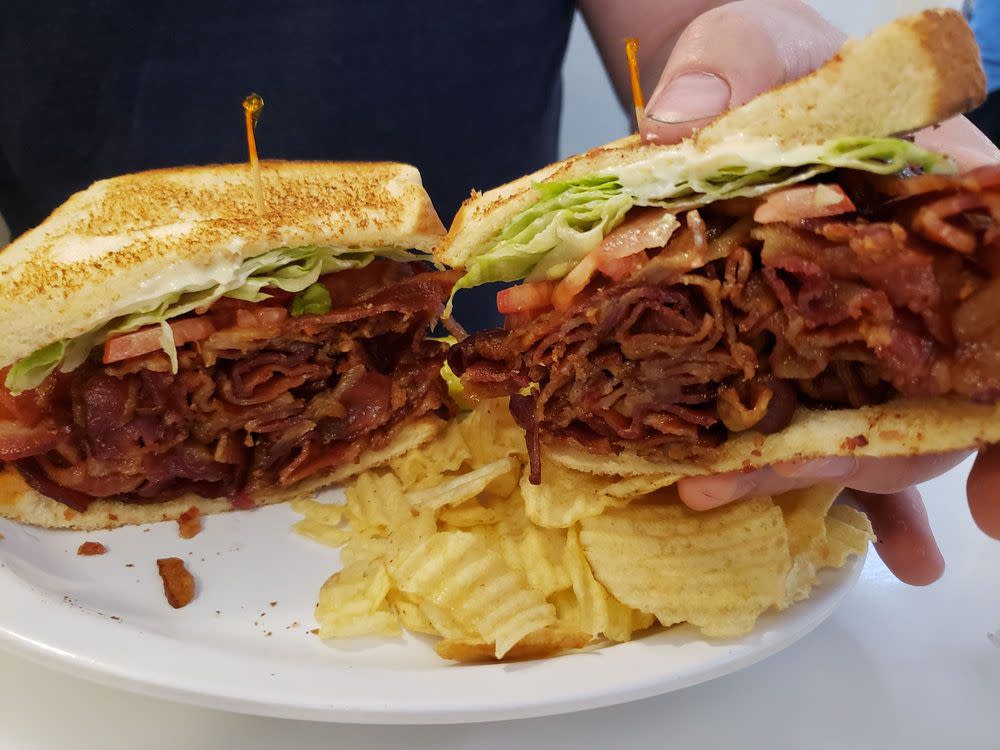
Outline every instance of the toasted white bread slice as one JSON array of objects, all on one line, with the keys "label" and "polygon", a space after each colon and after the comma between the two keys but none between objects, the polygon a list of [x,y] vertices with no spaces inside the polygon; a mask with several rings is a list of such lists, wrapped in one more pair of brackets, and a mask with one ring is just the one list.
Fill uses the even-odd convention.
[{"label": "toasted white bread slice", "polygon": [[547,458],[573,470],[608,476],[668,476],[677,478],[734,471],[746,471],[780,462],[806,460],[834,456],[847,456],[877,458],[901,457],[977,449],[1000,441],[1000,405],[980,404],[961,397],[899,398],[883,404],[850,409],[812,410],[800,406],[789,425],[779,432],[767,435],[751,430],[734,435],[720,446],[716,455],[705,461],[682,462],[641,455],[629,448],[616,455],[595,454],[572,442],[546,446],[543,451]]},{"label": "toasted white bread slice", "polygon": [[720,117],[689,141],[677,146],[652,146],[633,135],[549,166],[483,194],[474,193],[460,208],[444,241],[434,251],[439,260],[457,268],[485,250],[490,240],[518,214],[538,201],[533,184],[551,180],[570,180],[594,174],[615,174],[617,169],[673,151],[704,150],[731,139],[754,137],[774,139],[781,146],[817,143],[846,136],[887,136],[915,131],[971,109],[985,97],[985,80],[975,39],[960,13],[952,10],[931,10],[895,21],[864,38],[847,42],[836,56],[810,75],[763,94]]},{"label": "toasted white bread slice", "polygon": [[73,196],[38,227],[22,235],[0,253],[0,366],[7,365],[57,340],[78,336],[167,292],[198,284],[207,286],[230,279],[242,260],[279,248],[319,245],[356,249],[431,249],[445,232],[415,168],[406,164],[267,161],[260,163],[265,210],[257,213],[249,167],[243,164],[202,166],[155,170],[103,180]]},{"label": "toasted white bread slice", "polygon": [[[230,501],[224,498],[210,499],[191,494],[167,501],[154,503],[134,503],[117,500],[95,500],[85,512],[80,512],[37,492],[27,485],[15,468],[9,464],[0,469],[0,516],[19,522],[42,527],[90,530],[174,520],[191,507],[196,507],[204,515],[234,510]],[[435,416],[427,416],[401,427],[389,444],[381,449],[362,453],[358,462],[342,466],[306,479],[289,488],[277,489],[254,498],[257,507],[278,503],[302,497],[310,497],[321,488],[341,482],[368,469],[381,465],[431,440],[446,423]]]}]

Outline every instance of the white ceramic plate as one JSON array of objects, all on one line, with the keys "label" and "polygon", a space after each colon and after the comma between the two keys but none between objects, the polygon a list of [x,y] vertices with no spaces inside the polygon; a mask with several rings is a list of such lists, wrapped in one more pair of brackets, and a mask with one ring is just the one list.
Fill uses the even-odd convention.
[{"label": "white ceramic plate", "polygon": [[[824,621],[856,582],[864,562],[856,559],[843,570],[827,573],[812,597],[783,613],[765,615],[753,635],[737,640],[706,642],[688,627],[673,628],[629,643],[542,661],[497,665],[462,666],[443,662],[434,653],[429,640],[411,636],[396,640],[359,639],[333,646],[310,634],[316,592],[337,563],[336,552],[288,532],[297,516],[283,505],[255,511],[206,518],[204,531],[192,540],[181,540],[175,523],[100,532],[49,532],[0,521],[0,644],[42,663],[108,685],[173,700],[241,712],[289,718],[362,723],[450,723],[532,717],[610,705],[675,690],[737,671],[790,645]],[[198,580],[198,598],[183,610],[172,610],[166,603],[154,560],[168,556],[183,557]],[[84,539],[103,542],[109,550],[104,556],[78,557],[75,550]]]}]

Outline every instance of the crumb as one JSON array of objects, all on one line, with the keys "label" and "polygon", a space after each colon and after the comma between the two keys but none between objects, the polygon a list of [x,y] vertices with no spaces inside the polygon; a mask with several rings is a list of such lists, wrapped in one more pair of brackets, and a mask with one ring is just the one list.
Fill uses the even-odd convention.
[{"label": "crumb", "polygon": [[278,603],[277,601],[271,601],[270,604],[271,607],[275,607]]},{"label": "crumb", "polygon": [[297,621],[293,621],[290,625],[286,626],[286,630],[298,628],[301,624]]},{"label": "crumb", "polygon": [[3,540],[4,538],[4,536],[1,532],[0,534],[0,540]]},{"label": "crumb", "polygon": [[113,615],[109,618],[115,621],[122,622],[122,618],[118,616],[114,615]]},{"label": "crumb", "polygon": [[124,566],[127,568],[131,568],[135,567],[134,564],[129,563]]},{"label": "crumb", "polygon": [[86,541],[81,544],[77,550],[77,555],[82,556],[89,556],[102,555],[107,552],[107,548],[101,542]]},{"label": "crumb", "polygon": [[845,438],[841,445],[842,450],[851,451],[867,446],[869,442],[866,436],[860,434],[852,437]]},{"label": "crumb", "polygon": [[184,607],[194,599],[195,593],[195,580],[180,558],[172,557],[157,559],[158,570],[163,583],[165,595],[170,606],[176,609]]},{"label": "crumb", "polygon": [[180,538],[191,539],[202,531],[202,525],[201,516],[199,508],[195,506],[191,506],[177,518]]},{"label": "crumb", "polygon": [[221,611],[219,610],[215,610],[215,614],[218,615],[222,614],[221,613]]},{"label": "crumb", "polygon": [[272,635],[272,631],[266,631],[264,635],[266,636],[264,637],[271,637]]},{"label": "crumb", "polygon": [[149,527],[143,529],[143,533],[149,533],[150,529],[151,528],[147,528]]},{"label": "crumb", "polygon": [[318,635],[319,634],[319,630],[320,629],[316,628],[309,631],[308,632],[314,635]]}]

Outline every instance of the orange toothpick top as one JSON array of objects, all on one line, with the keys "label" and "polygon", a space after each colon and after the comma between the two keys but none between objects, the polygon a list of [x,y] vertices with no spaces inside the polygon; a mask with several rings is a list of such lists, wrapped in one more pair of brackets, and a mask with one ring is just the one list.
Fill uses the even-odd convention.
[{"label": "orange toothpick top", "polygon": [[640,123],[643,115],[645,106],[642,92],[637,59],[637,53],[640,41],[636,38],[627,38],[625,42],[626,55],[627,59],[636,120],[636,128],[638,129]]},{"label": "orange toothpick top", "polygon": [[264,105],[262,97],[255,93],[251,93],[243,99],[242,105],[244,110],[250,169],[253,183],[255,201],[258,214],[263,214],[264,205],[262,184],[254,130]]}]

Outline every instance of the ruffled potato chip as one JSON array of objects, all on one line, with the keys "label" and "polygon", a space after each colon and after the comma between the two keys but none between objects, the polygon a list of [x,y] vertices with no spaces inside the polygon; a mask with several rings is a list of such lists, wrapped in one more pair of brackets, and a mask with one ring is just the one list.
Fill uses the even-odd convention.
[{"label": "ruffled potato chip", "polygon": [[524,431],[517,426],[509,412],[507,399],[496,399],[482,402],[469,414],[458,423],[471,455],[472,467],[479,467],[505,456],[520,457],[523,461],[527,460]]},{"label": "ruffled potato chip", "polygon": [[353,529],[359,533],[374,535],[388,535],[390,531],[412,518],[410,507],[405,498],[400,481],[392,473],[364,472],[357,477],[354,483],[346,489],[346,515]]},{"label": "ruffled potato chip", "polygon": [[655,621],[654,615],[637,611],[615,599],[601,583],[595,578],[580,541],[578,528],[569,531],[564,554],[565,566],[572,583],[572,589],[577,606],[574,611],[576,626],[596,638],[602,636],[617,642],[630,641],[633,633],[650,627]]},{"label": "ruffled potato chip", "polygon": [[483,642],[494,644],[495,657],[500,658],[526,634],[555,623],[555,608],[538,592],[528,586],[523,577],[509,568],[498,553],[490,549],[475,535],[459,531],[435,533],[411,551],[392,573],[400,589],[411,596],[424,598],[448,611],[459,623],[468,624]]},{"label": "ruffled potato chip", "polygon": [[293,529],[296,533],[328,546],[335,547],[341,547],[353,537],[348,529],[343,529],[314,520],[310,518],[306,518],[294,524]]},{"label": "ruffled potato chip", "polygon": [[[506,652],[504,660],[517,660],[547,658],[568,650],[584,648],[591,640],[590,634],[560,624],[556,624],[528,634],[523,637]],[[435,644],[435,649],[439,656],[445,659],[467,663],[486,662],[496,659],[496,644],[479,642],[472,639],[447,638]]]},{"label": "ruffled potato chip", "polygon": [[637,504],[582,521],[580,539],[595,576],[615,598],[636,610],[653,613],[663,626],[687,621],[709,636],[728,637],[749,633],[761,613],[784,600],[786,577],[791,569],[788,536],[780,509],[768,498],[746,500],[706,512],[691,511],[670,495],[661,493],[660,502]]},{"label": "ruffled potato chip", "polygon": [[832,505],[838,488],[822,486],[741,502],[706,513],[691,512],[678,501],[674,475],[596,476],[546,461],[543,486],[527,482],[522,433],[501,404],[480,404],[466,419],[451,424],[441,439],[395,460],[390,469],[363,472],[347,490],[346,506],[299,500],[291,505],[305,517],[293,528],[305,536],[341,549],[342,570],[324,584],[317,611],[323,637],[398,633],[400,628],[444,638],[436,647],[441,657],[458,661],[542,658],[598,640],[626,641],[658,620],[666,625],[688,621],[708,636],[735,636],[750,631],[760,613],[771,607],[782,609],[810,594],[821,568],[842,566],[850,555],[863,552],[872,535],[866,516],[847,506]]},{"label": "ruffled potato chip", "polygon": [[543,483],[537,486],[529,482],[527,469],[522,475],[520,486],[528,518],[535,524],[546,527],[559,528],[569,528],[582,519],[599,515],[607,509],[625,507],[632,499],[674,484],[677,479],[667,476],[641,476],[616,479],[574,471],[553,462],[543,461]]},{"label": "ruffled potato chip", "polygon": [[851,555],[860,554],[866,550],[869,543],[876,540],[870,521],[864,513],[852,507],[844,505],[834,505],[830,510],[825,523],[826,537],[817,554],[817,566],[839,568],[843,566]]},{"label": "ruffled potato chip", "polygon": [[457,422],[452,422],[434,441],[419,447],[389,461],[389,468],[399,480],[405,491],[422,489],[440,484],[443,477],[449,473],[459,471],[465,463],[471,462],[471,454],[463,436],[461,428]]},{"label": "ruffled potato chip", "polygon": [[427,510],[433,511],[446,506],[455,506],[480,495],[493,481],[506,474],[514,473],[520,465],[512,458],[501,458],[471,471],[448,479],[444,483],[407,493],[406,500],[410,508],[416,511]]},{"label": "ruffled potato chip", "polygon": [[331,576],[321,588],[315,614],[319,627],[320,638],[347,637],[366,635],[382,635],[395,636],[401,633],[397,615],[389,606],[387,598],[392,585],[385,565],[372,561],[349,565]]}]

